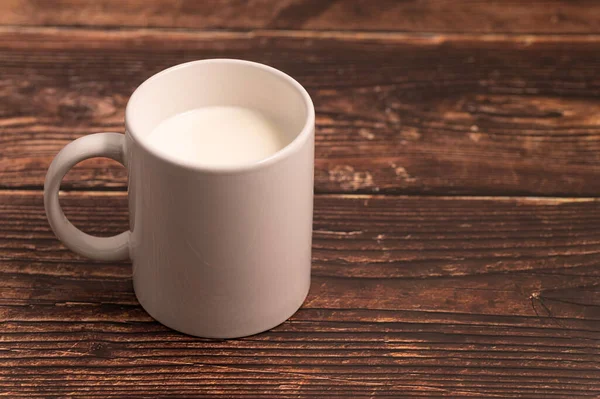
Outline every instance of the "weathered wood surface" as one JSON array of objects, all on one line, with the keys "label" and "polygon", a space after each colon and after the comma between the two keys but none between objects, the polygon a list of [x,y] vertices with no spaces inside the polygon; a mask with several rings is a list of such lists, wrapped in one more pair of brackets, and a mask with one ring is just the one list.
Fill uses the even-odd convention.
[{"label": "weathered wood surface", "polygon": [[[222,397],[239,398],[262,397],[297,398],[332,397],[460,397],[595,398],[600,394],[600,201],[592,199],[473,198],[318,195],[315,203],[313,283],[305,306],[289,321],[267,333],[239,340],[209,341],[182,335],[157,324],[140,308],[133,294],[128,263],[92,263],[70,252],[55,239],[45,220],[40,191],[12,191],[0,193],[0,392],[8,397]],[[81,229],[96,234],[114,234],[127,228],[126,193],[75,192],[61,196],[67,214]]]},{"label": "weathered wood surface", "polygon": [[[0,396],[54,398],[415,398],[600,398],[600,199],[600,180],[600,77],[600,3],[591,0],[483,1],[420,0],[416,1],[218,0],[214,1],[0,0]],[[244,58],[273,65],[296,77],[309,91],[317,108],[317,128],[312,288],[304,306],[293,318],[269,332],[238,340],[213,341],[184,336],[156,323],[141,309],[133,293],[129,263],[93,263],[68,251],[53,235],[44,216],[41,189],[48,164],[59,149],[78,136],[101,131],[123,131],[123,112],[129,95],[145,78],[171,65],[191,60],[218,57]],[[68,217],[87,232],[105,236],[127,229],[126,174],[115,162],[95,158],[78,166],[65,179],[62,200]],[[523,198],[512,195],[564,196],[581,198]]]},{"label": "weathered wood surface", "polygon": [[169,27],[195,29],[234,29],[238,30],[261,29],[363,30],[421,32],[536,33],[600,33],[600,4],[592,0],[575,1],[571,0],[498,1],[480,0],[413,0],[409,1],[389,0],[345,0],[341,1],[319,0],[251,0],[247,1],[231,0],[204,1],[190,0],[154,0],[150,1],[132,0],[3,0],[0,4],[0,24],[21,25],[84,26],[111,27]]},{"label": "weathered wood surface", "polygon": [[[40,189],[45,172],[54,154],[71,140],[90,132],[123,130],[123,113],[129,95],[145,78],[170,65],[191,60],[215,57],[243,58],[267,63],[288,72],[308,88],[317,108],[316,191],[322,193],[362,192],[367,193],[597,196],[600,192],[600,133],[598,113],[600,109],[600,39],[593,37],[556,37],[492,36],[480,41],[475,35],[417,37],[408,35],[317,33],[313,32],[197,33],[154,31],[110,31],[0,28],[0,187]],[[97,159],[83,163],[68,176],[63,187],[74,189],[126,189],[126,171],[111,161]]]}]

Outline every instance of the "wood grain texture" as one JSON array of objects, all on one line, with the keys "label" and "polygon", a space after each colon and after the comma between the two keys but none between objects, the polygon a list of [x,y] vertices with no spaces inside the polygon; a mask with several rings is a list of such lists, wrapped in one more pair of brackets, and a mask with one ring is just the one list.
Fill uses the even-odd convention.
[{"label": "wood grain texture", "polygon": [[16,25],[92,26],[111,27],[168,27],[198,29],[280,29],[359,30],[424,32],[537,33],[600,33],[600,4],[592,0],[537,0],[533,1],[437,0],[404,1],[392,0],[345,0],[341,1],[319,0],[218,0],[214,1],[174,0],[94,0],[3,0],[0,4],[0,23]]},{"label": "wood grain texture", "polygon": [[[322,193],[360,193],[597,196],[600,192],[600,130],[598,123],[600,84],[596,68],[600,63],[600,40],[593,37],[578,37],[440,36],[420,37],[400,35],[319,33],[309,32],[201,33],[134,31],[55,30],[57,29],[0,29],[0,184],[3,188],[40,188],[50,160],[66,143],[85,134],[101,131],[123,131],[123,114],[128,97],[143,80],[162,69],[181,62],[212,57],[242,58],[268,63],[296,77],[310,92],[317,110],[316,191]],[[68,176],[63,187],[70,189],[126,189],[126,172],[114,162],[97,159],[83,163]]]},{"label": "wood grain texture", "polygon": [[[9,397],[222,397],[237,398],[390,397],[596,398],[600,393],[600,201],[591,199],[396,197],[364,195],[318,195],[315,204],[312,287],[305,305],[291,320],[268,332],[244,339],[223,341],[197,339],[171,331],[152,320],[138,305],[132,290],[128,263],[91,263],[64,248],[51,233],[44,216],[41,193],[34,191],[0,192],[0,312],[0,392]],[[104,236],[127,229],[126,193],[66,193],[60,198],[69,218],[86,231]]]},{"label": "wood grain texture", "polygon": [[[115,32],[36,30],[21,32],[0,30],[0,134],[1,138],[0,183],[4,188],[41,188],[46,169],[55,153],[71,140],[93,131],[122,130],[124,109],[129,95],[146,77],[173,64],[201,58],[220,57],[244,58],[268,63],[295,76],[311,92],[317,111],[316,192],[503,194],[529,194],[594,196],[600,194],[600,132],[598,125],[600,82],[593,66],[600,64],[600,40],[582,38],[575,40],[498,37],[483,39],[440,36],[428,38],[397,36],[318,35],[307,33],[293,35],[216,33]],[[87,161],[67,178],[64,188],[125,188],[125,170],[104,159]]]}]

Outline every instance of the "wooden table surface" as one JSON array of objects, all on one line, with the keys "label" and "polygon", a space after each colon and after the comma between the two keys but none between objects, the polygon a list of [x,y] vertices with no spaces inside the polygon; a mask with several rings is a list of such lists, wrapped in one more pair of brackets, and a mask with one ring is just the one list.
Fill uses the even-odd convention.
[{"label": "wooden table surface", "polygon": [[[451,0],[377,1],[265,0],[239,1],[145,0],[3,0],[0,4],[0,396],[62,398],[391,398],[438,397],[517,398],[600,398],[600,1],[521,1]],[[124,106],[135,87],[155,72],[183,61],[217,57],[243,58],[270,64],[297,78],[312,95],[317,111],[313,276],[310,294],[302,309],[287,322],[266,333],[242,339],[219,341],[200,339],[176,333],[150,319],[133,295],[130,263],[94,263],[67,250],[52,234],[43,211],[42,188],[46,168],[59,149],[75,138],[99,131],[123,131]],[[96,158],[79,164],[64,180],[61,201],[69,218],[87,232],[109,236],[127,228],[126,171],[115,162]]]}]

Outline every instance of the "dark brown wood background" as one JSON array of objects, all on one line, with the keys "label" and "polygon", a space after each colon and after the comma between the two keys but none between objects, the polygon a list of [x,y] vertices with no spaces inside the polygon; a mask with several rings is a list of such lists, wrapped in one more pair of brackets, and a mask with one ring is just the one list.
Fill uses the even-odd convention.
[{"label": "dark brown wood background", "polygon": [[[206,2],[187,0],[5,0],[0,3],[0,396],[56,398],[148,397],[209,398],[406,398],[418,397],[539,398],[600,398],[600,3],[596,1],[366,0],[329,1],[315,0],[222,0]],[[57,150],[76,137],[100,131],[123,131],[123,112],[130,93],[147,77],[168,66],[190,60],[214,57],[244,58],[270,64],[296,77],[311,93],[317,110],[313,284],[305,305],[293,318],[271,331],[239,340],[213,341],[184,336],[157,324],[142,310],[133,295],[129,263],[93,263],[69,251],[52,235],[43,212],[42,191],[44,173]],[[96,159],[80,163],[64,180],[61,201],[69,218],[86,232],[111,235],[127,228],[126,172],[113,161]]]}]

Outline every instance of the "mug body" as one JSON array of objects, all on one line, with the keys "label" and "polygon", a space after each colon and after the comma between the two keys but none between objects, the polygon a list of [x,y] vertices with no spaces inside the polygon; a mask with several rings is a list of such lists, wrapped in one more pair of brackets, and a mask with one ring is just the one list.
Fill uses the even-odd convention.
[{"label": "mug body", "polygon": [[[306,297],[310,283],[313,194],[314,134],[314,109],[310,98],[302,86],[285,74],[268,66],[245,61],[214,59],[183,64],[163,71],[144,82],[131,97],[126,112],[125,162],[129,173],[130,255],[133,265],[133,284],[138,301],[152,317],[169,327],[191,335],[215,338],[229,338],[251,335],[274,327],[295,313]],[[261,161],[246,165],[215,167],[205,166],[180,160],[176,154],[163,154],[148,145],[148,136],[159,123],[174,115],[197,108],[216,105],[243,106],[265,113],[284,127],[290,143],[280,151]]]}]

